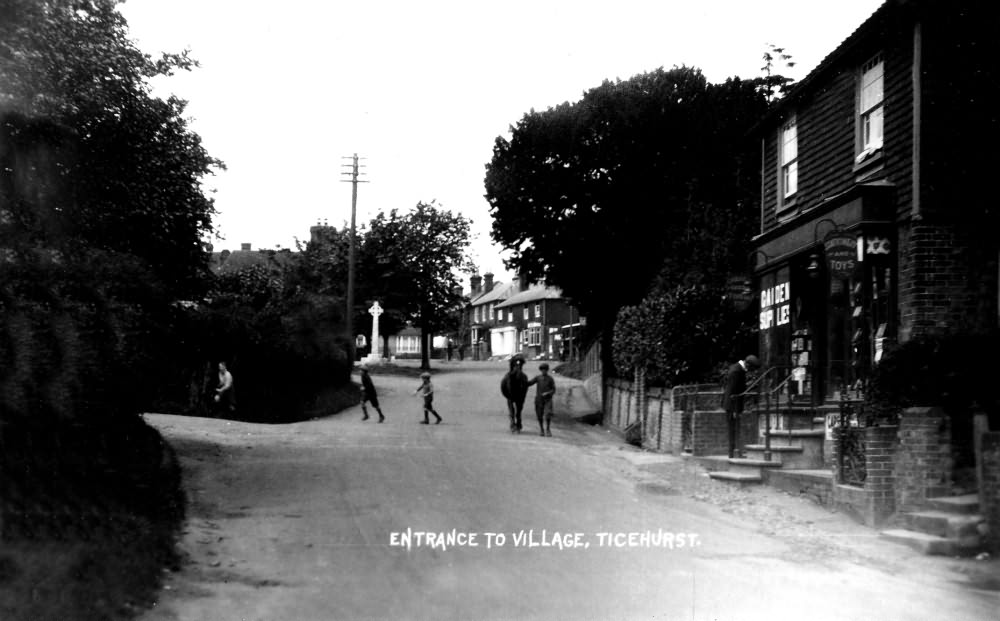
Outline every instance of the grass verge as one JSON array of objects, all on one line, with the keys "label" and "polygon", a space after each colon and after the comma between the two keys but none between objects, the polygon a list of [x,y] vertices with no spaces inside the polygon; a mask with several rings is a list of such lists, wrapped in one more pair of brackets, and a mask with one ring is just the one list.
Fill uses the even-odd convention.
[{"label": "grass verge", "polygon": [[172,451],[156,431],[137,418],[101,429],[81,428],[60,431],[4,427],[2,441],[0,564],[0,618],[9,621],[124,621],[133,618],[154,603],[164,571],[178,566],[174,544],[184,516],[184,497],[180,487],[180,471]]}]

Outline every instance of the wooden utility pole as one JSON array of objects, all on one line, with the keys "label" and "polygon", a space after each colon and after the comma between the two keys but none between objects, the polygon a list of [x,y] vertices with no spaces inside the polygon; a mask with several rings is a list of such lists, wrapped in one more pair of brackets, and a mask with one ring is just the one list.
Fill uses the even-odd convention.
[{"label": "wooden utility pole", "polygon": [[341,158],[352,162],[348,164],[341,164],[345,168],[350,169],[340,174],[351,177],[340,181],[352,183],[351,218],[349,240],[349,256],[345,329],[348,343],[350,359],[353,365],[355,357],[355,338],[353,326],[354,297],[356,262],[356,212],[358,183],[364,183],[368,181],[359,180],[359,175],[365,174],[358,171],[365,166],[359,164],[359,157],[355,152],[353,156]]}]

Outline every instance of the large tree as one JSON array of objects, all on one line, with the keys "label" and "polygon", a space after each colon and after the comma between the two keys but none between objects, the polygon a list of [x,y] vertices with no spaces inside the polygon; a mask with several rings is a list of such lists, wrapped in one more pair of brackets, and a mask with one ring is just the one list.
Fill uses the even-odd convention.
[{"label": "large tree", "polygon": [[600,330],[611,327],[620,306],[637,303],[656,283],[664,290],[685,283],[717,282],[732,266],[744,263],[757,215],[753,205],[757,186],[752,147],[745,134],[766,109],[767,101],[760,81],[729,80],[721,84],[710,84],[698,69],[683,67],[640,74],[626,81],[608,81],[584,94],[580,101],[525,114],[507,137],[497,137],[484,182],[493,218],[492,238],[511,253],[509,267],[562,288]]},{"label": "large tree", "polygon": [[151,94],[150,79],[196,66],[186,53],[164,55],[157,60],[139,50],[128,35],[126,19],[117,10],[118,0],[5,0],[0,8],[0,110],[17,112],[29,117],[47,119],[69,129],[74,140],[73,158],[59,162],[74,191],[69,212],[62,213],[77,240],[87,247],[127,253],[143,260],[176,297],[196,293],[208,258],[201,241],[210,231],[214,205],[201,186],[204,177],[223,165],[209,156],[184,116],[186,102],[173,97],[162,99]]},{"label": "large tree", "polygon": [[362,272],[365,291],[390,311],[401,312],[419,326],[423,335],[421,350],[422,368],[429,368],[429,354],[426,338],[435,331],[447,328],[454,309],[461,299],[456,290],[460,283],[458,274],[475,271],[467,253],[471,240],[471,221],[459,214],[453,214],[433,201],[429,203],[419,202],[413,210],[404,212],[394,209],[389,214],[381,213],[372,220],[364,237],[360,265],[365,266]]}]

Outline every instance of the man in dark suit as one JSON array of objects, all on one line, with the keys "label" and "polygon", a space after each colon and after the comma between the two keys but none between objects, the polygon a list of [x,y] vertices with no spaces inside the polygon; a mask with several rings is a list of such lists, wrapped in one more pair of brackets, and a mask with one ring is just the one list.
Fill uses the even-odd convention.
[{"label": "man in dark suit", "polygon": [[739,456],[739,439],[740,417],[743,411],[744,401],[742,394],[747,388],[746,379],[747,371],[760,367],[759,359],[754,355],[750,355],[729,367],[726,377],[722,402],[722,406],[726,413],[728,427],[729,453],[730,458]]}]

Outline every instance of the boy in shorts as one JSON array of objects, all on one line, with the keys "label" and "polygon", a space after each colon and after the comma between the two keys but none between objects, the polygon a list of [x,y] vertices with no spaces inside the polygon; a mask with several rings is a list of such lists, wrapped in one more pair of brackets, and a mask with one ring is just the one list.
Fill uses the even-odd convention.
[{"label": "boy in shorts", "polygon": [[442,420],[438,413],[434,410],[432,405],[433,399],[433,387],[430,381],[431,374],[425,372],[421,374],[422,383],[414,393],[415,395],[419,393],[423,396],[423,405],[424,419],[420,424],[429,424],[429,420],[428,413],[433,413],[437,420],[434,424],[440,424]]},{"label": "boy in shorts", "polygon": [[360,365],[360,371],[362,386],[361,406],[363,411],[363,416],[362,421],[368,420],[369,416],[366,406],[366,402],[370,403],[379,414],[379,423],[384,422],[385,418],[380,408],[375,388],[369,374],[369,370],[366,364]]}]

